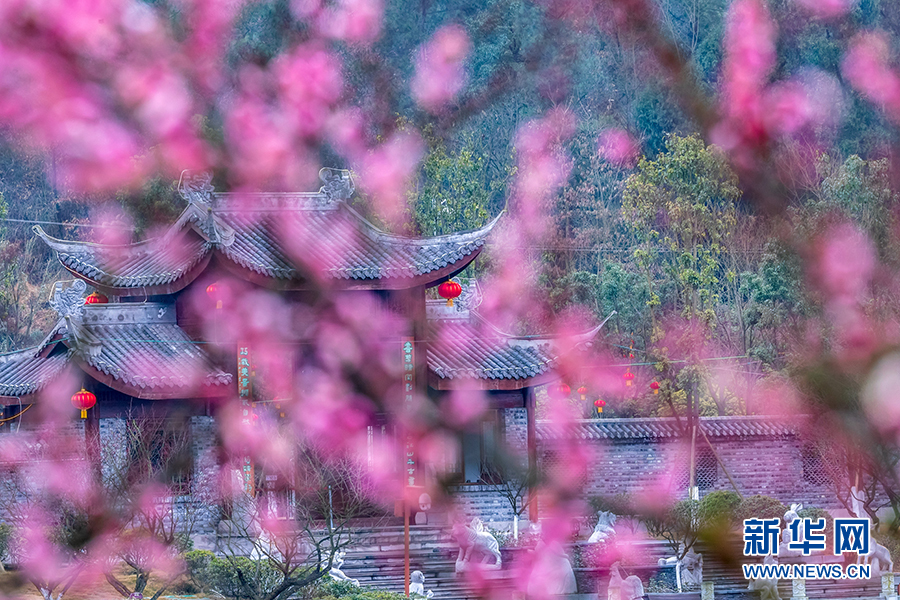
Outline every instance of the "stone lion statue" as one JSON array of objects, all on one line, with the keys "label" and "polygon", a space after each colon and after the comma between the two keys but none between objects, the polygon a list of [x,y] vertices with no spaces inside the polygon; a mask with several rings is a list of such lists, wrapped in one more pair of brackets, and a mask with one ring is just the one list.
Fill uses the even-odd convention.
[{"label": "stone lion statue", "polygon": [[409,589],[410,597],[419,596],[430,600],[435,593],[431,590],[426,591],[424,586],[425,580],[424,574],[421,571],[417,570],[410,573],[410,584]]},{"label": "stone lion statue", "polygon": [[[747,589],[751,591],[760,591],[760,600],[781,600],[777,587],[778,579],[751,579]],[[778,564],[777,558],[770,554],[763,559],[763,564],[770,565]]]},{"label": "stone lion statue", "polygon": [[894,564],[888,549],[873,539],[875,538],[870,538],[870,553],[866,555],[859,554],[857,560],[858,564],[871,564],[871,576],[876,579],[886,572],[892,572]]},{"label": "stone lion statue", "polygon": [[615,534],[614,526],[618,516],[608,511],[597,511],[598,522],[588,540],[589,543],[597,543],[606,541]]},{"label": "stone lion statue", "polygon": [[473,558],[479,555],[483,557],[481,561],[484,565],[494,568],[499,569],[502,563],[498,542],[489,532],[485,531],[481,520],[476,517],[469,525],[458,522],[453,525],[452,536],[459,545],[460,551],[456,564],[456,572],[462,572]]},{"label": "stone lion statue", "polygon": [[[344,552],[338,552],[333,558],[331,567],[328,574],[333,579],[337,581],[347,581],[358,587],[359,585],[359,580],[349,578],[342,570],[342,567],[344,563]],[[327,559],[322,562],[323,568],[327,567]]]}]

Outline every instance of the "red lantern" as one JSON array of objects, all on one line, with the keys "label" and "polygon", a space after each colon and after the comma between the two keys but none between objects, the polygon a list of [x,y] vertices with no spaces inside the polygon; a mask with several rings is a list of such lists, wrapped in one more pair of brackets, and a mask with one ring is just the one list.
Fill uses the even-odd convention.
[{"label": "red lantern", "polygon": [[603,408],[606,404],[604,400],[600,399],[598,399],[594,401],[594,405],[597,409],[598,414],[600,414],[603,412]]},{"label": "red lantern", "polygon": [[555,399],[563,399],[569,396],[571,392],[571,387],[564,383],[560,383],[555,386],[551,386],[548,391],[551,396]]},{"label": "red lantern", "polygon": [[651,388],[654,395],[658,394],[660,386],[658,382],[654,381],[650,384],[650,388]]},{"label": "red lantern", "polygon": [[587,387],[586,386],[582,386],[577,389],[582,401],[586,400],[586,395],[588,391]]},{"label": "red lantern", "polygon": [[453,300],[461,295],[462,289],[461,284],[449,280],[442,283],[438,288],[439,295],[447,300],[447,306],[453,306]]},{"label": "red lantern", "polygon": [[86,420],[87,414],[87,410],[96,405],[96,396],[92,393],[83,388],[81,390],[73,395],[71,399],[73,406],[81,411],[81,418]]},{"label": "red lantern", "polygon": [[108,304],[108,298],[104,295],[96,291],[94,291],[89,295],[85,298],[84,305],[103,304]]},{"label": "red lantern", "polygon": [[629,371],[625,371],[627,372],[622,376],[625,380],[626,386],[631,386],[633,381],[635,377],[635,375]]},{"label": "red lantern", "polygon": [[223,303],[220,293],[221,289],[219,282],[214,282],[207,287],[206,290],[207,295],[216,302],[216,309],[222,309]]}]

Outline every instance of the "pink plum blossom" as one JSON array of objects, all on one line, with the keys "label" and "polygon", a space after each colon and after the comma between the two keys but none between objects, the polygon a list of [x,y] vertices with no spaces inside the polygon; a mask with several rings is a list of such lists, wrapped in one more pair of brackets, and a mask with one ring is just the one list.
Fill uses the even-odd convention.
[{"label": "pink plum blossom", "polygon": [[458,95],[465,85],[466,80],[464,62],[470,51],[470,42],[465,30],[457,25],[448,25],[438,30],[427,44],[419,50],[416,60],[416,71],[411,84],[413,97],[423,108],[433,113],[439,112]]}]

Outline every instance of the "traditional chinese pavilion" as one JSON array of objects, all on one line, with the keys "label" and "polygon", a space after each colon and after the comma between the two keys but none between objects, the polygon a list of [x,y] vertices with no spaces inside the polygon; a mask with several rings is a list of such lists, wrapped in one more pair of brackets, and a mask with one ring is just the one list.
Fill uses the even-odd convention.
[{"label": "traditional chinese pavilion", "polygon": [[[276,293],[293,304],[314,305],[322,289],[341,296],[373,291],[382,303],[403,314],[413,326],[397,335],[398,359],[402,344],[422,350],[409,354],[415,377],[409,377],[418,391],[436,397],[455,389],[485,390],[490,399],[490,414],[482,430],[466,436],[457,463],[461,483],[478,482],[506,422],[524,430],[530,460],[535,461],[535,386],[552,380],[556,352],[552,338],[516,338],[489,327],[477,314],[477,287],[467,287],[453,308],[440,301],[426,301],[426,289],[437,286],[462,272],[481,252],[498,219],[475,231],[421,239],[396,236],[380,230],[348,204],[354,187],[348,171],[322,169],[323,188],[313,193],[269,193],[242,195],[215,192],[208,177],[189,179],[180,189],[188,207],[161,237],[139,243],[117,246],[54,239],[37,226],[34,231],[55,251],[59,261],[76,279],[72,285],[57,284],[51,304],[61,317],[39,347],[0,357],[0,400],[5,418],[22,415],[9,423],[27,423],[31,415],[22,409],[40,401],[41,393],[67,374],[96,396],[96,407],[87,411],[86,429],[100,436],[105,453],[126,425],[128,416],[139,410],[180,411],[191,428],[197,453],[214,442],[216,400],[230,395],[251,396],[246,360],[242,368],[241,356],[224,356],[206,343],[211,333],[202,327],[190,291],[214,291],[223,278]],[[575,342],[589,342],[596,329]],[[247,352],[237,344],[234,353]]]}]

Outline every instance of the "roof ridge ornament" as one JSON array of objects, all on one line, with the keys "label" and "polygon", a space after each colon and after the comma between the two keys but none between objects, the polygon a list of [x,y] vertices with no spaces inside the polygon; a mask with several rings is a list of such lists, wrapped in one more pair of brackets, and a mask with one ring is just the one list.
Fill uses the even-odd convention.
[{"label": "roof ridge ornament", "polygon": [[206,171],[196,172],[184,170],[178,185],[178,190],[181,196],[188,202],[194,204],[198,204],[205,207],[212,207],[215,203],[214,187],[212,184],[212,174]]},{"label": "roof ridge ornament", "polygon": [[355,191],[355,186],[352,176],[351,171],[344,169],[337,169],[328,167],[324,167],[319,170],[319,177],[324,184],[319,190],[319,194],[325,197],[322,204],[331,205],[337,202],[349,200]]},{"label": "roof ridge ornament", "polygon": [[54,284],[53,293],[49,300],[49,304],[60,316],[68,321],[74,318],[80,321],[84,308],[84,296],[87,286],[85,281],[76,278],[68,288],[63,288],[64,282],[58,281]]},{"label": "roof ridge ornament", "polygon": [[[457,312],[463,312],[467,313],[476,309],[480,306],[483,300],[483,294],[477,279],[473,279],[467,284],[461,284],[462,290],[459,297],[455,301],[455,305]],[[457,277],[452,279],[452,281],[460,282]]]},{"label": "roof ridge ornament", "polygon": [[99,343],[86,342],[83,333],[84,296],[87,286],[84,280],[77,279],[67,288],[63,288],[64,282],[58,281],[54,284],[53,294],[49,300],[50,305],[66,323],[66,328],[69,334],[69,347],[76,351],[82,349],[89,355],[96,355],[100,349]]},{"label": "roof ridge ornament", "polygon": [[212,174],[206,171],[196,172],[184,170],[178,185],[179,194],[189,203],[189,221],[195,224],[197,228],[206,240],[215,245],[226,247],[230,246],[234,243],[235,235],[234,229],[215,217],[217,199],[212,181]]}]

